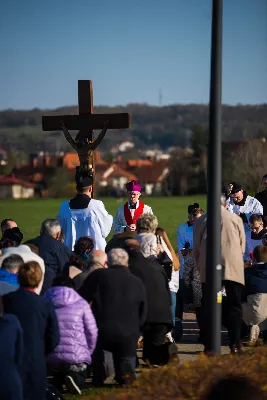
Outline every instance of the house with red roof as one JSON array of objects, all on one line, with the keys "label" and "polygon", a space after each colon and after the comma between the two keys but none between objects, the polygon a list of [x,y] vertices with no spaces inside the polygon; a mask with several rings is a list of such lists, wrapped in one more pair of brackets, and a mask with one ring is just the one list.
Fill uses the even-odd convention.
[{"label": "house with red roof", "polygon": [[25,181],[24,180],[9,176],[0,176],[0,198],[5,199],[9,198],[18,199],[24,198],[26,199],[34,197],[35,191],[35,184],[31,182]]},{"label": "house with red roof", "polygon": [[169,160],[157,160],[159,161],[154,161],[149,165],[142,165],[131,169],[131,171],[136,177],[142,185],[145,195],[162,195],[164,192],[164,185],[165,179],[169,172]]}]

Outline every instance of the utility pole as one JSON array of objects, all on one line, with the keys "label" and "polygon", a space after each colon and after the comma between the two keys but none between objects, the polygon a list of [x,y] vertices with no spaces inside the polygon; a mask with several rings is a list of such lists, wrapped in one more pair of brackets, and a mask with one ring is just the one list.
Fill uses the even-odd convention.
[{"label": "utility pole", "polygon": [[208,337],[206,349],[207,352],[216,355],[220,355],[221,351],[221,289],[222,285],[221,248],[221,169],[221,112],[222,107],[221,103],[222,91],[222,18],[223,0],[213,0],[212,24],[211,62],[210,85],[210,104],[209,127],[208,164],[208,194],[207,237],[207,248],[205,296],[206,315],[208,324]]}]

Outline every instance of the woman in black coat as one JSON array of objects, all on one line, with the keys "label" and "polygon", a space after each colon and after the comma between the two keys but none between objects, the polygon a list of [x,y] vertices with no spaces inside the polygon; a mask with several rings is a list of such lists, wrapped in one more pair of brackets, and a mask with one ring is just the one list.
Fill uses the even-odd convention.
[{"label": "woman in black coat", "polygon": [[46,355],[50,353],[59,343],[59,333],[57,319],[52,304],[48,302],[42,297],[37,295],[34,290],[39,284],[42,278],[42,272],[38,263],[33,261],[25,264],[20,268],[18,275],[18,281],[21,287],[16,292],[10,293],[3,297],[4,310],[8,313],[16,315],[20,322],[23,331],[24,351],[23,355],[22,374],[24,397],[25,400],[45,400],[47,383],[46,374]]},{"label": "woman in black coat", "polygon": [[2,299],[0,296],[0,399],[17,400],[23,400],[23,391],[20,370],[22,361],[23,339],[22,329],[18,320],[14,315],[3,314],[1,308]]}]

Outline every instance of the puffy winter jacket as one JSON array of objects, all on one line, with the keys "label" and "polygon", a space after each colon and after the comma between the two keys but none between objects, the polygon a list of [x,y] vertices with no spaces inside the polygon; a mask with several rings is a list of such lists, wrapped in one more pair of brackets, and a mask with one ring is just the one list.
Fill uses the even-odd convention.
[{"label": "puffy winter jacket", "polygon": [[0,268],[0,281],[3,282],[13,285],[17,286],[17,287],[19,286],[18,279],[18,275],[10,272],[2,268]]},{"label": "puffy winter jacket", "polygon": [[94,316],[88,303],[76,292],[71,288],[60,286],[49,288],[44,297],[53,303],[56,313],[58,319],[60,335],[60,343],[48,357],[48,362],[53,364],[58,363],[74,364],[81,363],[91,363],[91,356],[95,348],[98,330]]}]

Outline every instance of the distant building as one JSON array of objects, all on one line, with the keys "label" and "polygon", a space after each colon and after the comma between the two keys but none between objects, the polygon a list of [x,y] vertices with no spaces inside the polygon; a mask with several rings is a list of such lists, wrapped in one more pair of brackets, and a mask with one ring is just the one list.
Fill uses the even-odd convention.
[{"label": "distant building", "polygon": [[112,147],[110,151],[114,154],[121,153],[128,151],[134,148],[135,146],[133,142],[129,141],[124,141],[117,145]]},{"label": "distant building", "polygon": [[110,164],[112,165],[102,166],[97,165],[97,179],[99,187],[106,188],[104,187],[115,189],[113,190],[119,189],[123,191],[125,190],[125,184],[131,180],[137,179],[135,175],[128,171],[123,169],[116,164]]},{"label": "distant building", "polygon": [[3,166],[7,165],[7,160],[8,158],[7,153],[4,149],[0,148],[0,165]]},{"label": "distant building", "polygon": [[144,194],[149,196],[152,195],[160,195],[164,194],[164,182],[169,172],[169,160],[158,160],[160,161],[155,161],[150,165],[146,166],[142,166],[132,169],[132,174],[133,172],[142,185],[144,190]]},{"label": "distant building", "polygon": [[35,189],[35,184],[30,182],[25,181],[17,178],[4,176],[0,176],[0,198],[5,199],[10,198],[17,199],[21,199],[23,198],[28,199],[34,197]]}]

